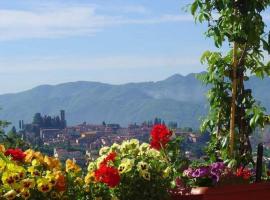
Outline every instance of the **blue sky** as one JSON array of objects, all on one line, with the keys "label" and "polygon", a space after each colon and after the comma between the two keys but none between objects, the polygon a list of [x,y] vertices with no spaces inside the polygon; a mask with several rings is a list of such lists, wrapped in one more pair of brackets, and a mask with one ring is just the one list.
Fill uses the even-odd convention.
[{"label": "blue sky", "polygon": [[203,71],[204,67],[200,65],[199,58],[203,51],[214,47],[211,41],[203,36],[206,29],[203,25],[194,23],[192,16],[184,11],[184,7],[193,1],[189,0],[56,0],[0,0],[0,94],[22,91],[41,84],[54,84],[79,80],[96,81],[117,84],[130,82],[153,81],[161,80],[176,73],[184,74]]}]

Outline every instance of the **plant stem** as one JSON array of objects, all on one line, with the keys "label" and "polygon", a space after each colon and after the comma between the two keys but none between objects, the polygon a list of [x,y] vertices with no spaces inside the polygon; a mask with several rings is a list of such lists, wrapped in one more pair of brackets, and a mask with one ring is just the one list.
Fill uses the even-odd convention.
[{"label": "plant stem", "polygon": [[233,59],[232,68],[233,72],[232,77],[232,95],[231,108],[230,125],[230,155],[232,158],[234,149],[235,131],[235,126],[236,104],[237,86],[237,68],[238,64],[237,57],[237,52],[238,46],[236,42],[234,42],[233,51]]},{"label": "plant stem", "polygon": [[166,151],[164,147],[160,141],[160,145],[163,153],[167,162],[170,163],[170,161],[169,156],[168,156]]}]

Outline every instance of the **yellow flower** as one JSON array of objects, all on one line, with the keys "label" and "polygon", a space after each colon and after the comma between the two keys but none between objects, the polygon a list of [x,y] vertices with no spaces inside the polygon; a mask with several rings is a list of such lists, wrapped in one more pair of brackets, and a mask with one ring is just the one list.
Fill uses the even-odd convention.
[{"label": "yellow flower", "polygon": [[99,168],[101,163],[102,163],[107,156],[105,155],[103,155],[101,156],[96,159],[96,167],[94,168]]},{"label": "yellow flower", "polygon": [[90,162],[87,169],[89,172],[94,172],[92,171],[96,170],[96,163],[92,162]]},{"label": "yellow flower", "polygon": [[5,152],[5,146],[1,144],[0,145],[0,152],[3,153]]},{"label": "yellow flower", "polygon": [[34,166],[40,166],[40,162],[36,159],[33,159],[31,163],[33,167]]},{"label": "yellow flower", "polygon": [[74,180],[75,184],[83,185],[84,182],[82,178],[80,177],[78,177]]},{"label": "yellow flower", "polygon": [[120,148],[120,145],[116,143],[113,143],[113,144],[110,149],[110,151],[119,152]]},{"label": "yellow flower", "polygon": [[150,148],[150,145],[147,143],[142,143],[139,148],[140,152],[140,155],[144,155]]},{"label": "yellow flower", "polygon": [[29,199],[30,197],[30,191],[26,189],[24,189],[20,192],[20,196],[24,199]]},{"label": "yellow flower", "polygon": [[28,167],[28,172],[30,172],[32,176],[40,176],[41,175],[39,171],[34,167],[36,166],[32,166]]},{"label": "yellow flower", "polygon": [[15,190],[11,190],[9,191],[3,195],[3,197],[9,200],[15,199],[17,194]]},{"label": "yellow flower", "polygon": [[86,177],[85,175],[85,182],[86,184],[90,184],[91,182],[95,182],[95,177],[94,172],[90,172],[92,173],[88,173]]},{"label": "yellow flower", "polygon": [[102,147],[99,151],[99,155],[101,156],[104,155],[108,153],[110,149],[108,146],[106,146]]},{"label": "yellow flower", "polygon": [[144,179],[150,181],[150,173],[147,171],[142,171],[140,174]]},{"label": "yellow flower", "polygon": [[43,159],[44,160],[42,153],[41,155],[41,152],[35,152],[34,150],[30,149],[29,149],[24,152],[26,155],[25,159],[23,160],[28,163],[32,162],[33,159],[35,159],[41,163],[43,163]]},{"label": "yellow flower", "polygon": [[34,151],[31,149],[29,149],[24,152],[26,155],[24,161],[28,163],[30,163],[32,160],[34,156]]},{"label": "yellow flower", "polygon": [[155,149],[151,148],[150,149],[146,151],[146,155],[150,157],[157,158],[159,158],[161,155],[159,151]]},{"label": "yellow flower", "polygon": [[13,163],[8,163],[6,166],[8,171],[15,172],[21,172],[25,171],[23,167],[21,166],[16,165]]},{"label": "yellow flower", "polygon": [[0,159],[0,173],[3,172],[6,166],[6,162],[4,160]]},{"label": "yellow flower", "polygon": [[56,182],[56,178],[55,174],[52,174],[54,173],[50,171],[46,171],[46,175],[45,178],[47,178],[52,185],[55,186]]},{"label": "yellow flower", "polygon": [[171,168],[169,167],[167,167],[163,172],[163,178],[165,178],[169,177],[169,176],[171,172]]},{"label": "yellow flower", "polygon": [[68,159],[67,161],[66,159],[66,172],[68,172],[72,171],[76,173],[77,173],[81,171],[81,169],[77,164],[72,161],[73,160]]},{"label": "yellow flower", "polygon": [[139,140],[137,139],[131,139],[130,142],[130,146],[133,148],[139,148]]},{"label": "yellow flower", "polygon": [[50,157],[46,155],[44,158],[44,162],[47,166],[49,169],[60,169],[61,167],[61,163],[60,163],[59,159],[51,157]]},{"label": "yellow flower", "polygon": [[10,185],[8,186],[15,184],[16,182],[15,178],[14,180],[14,175],[16,174],[12,173],[8,172],[10,171],[5,171],[2,175],[2,179],[1,179],[3,184],[6,185]]},{"label": "yellow flower", "polygon": [[121,161],[121,163],[118,168],[118,169],[121,174],[126,173],[132,170],[132,168],[134,164],[134,160],[125,158]]},{"label": "yellow flower", "polygon": [[46,178],[41,178],[37,180],[37,187],[40,192],[46,193],[50,191],[51,191],[52,187],[52,185],[48,179]]},{"label": "yellow flower", "polygon": [[138,170],[140,173],[143,172],[147,172],[149,169],[149,164],[145,162],[142,161],[138,163],[137,166]]},{"label": "yellow flower", "polygon": [[122,155],[137,155],[139,152],[139,141],[136,139],[133,139],[125,141],[121,144],[120,148],[120,151]]},{"label": "yellow flower", "polygon": [[21,183],[21,187],[24,189],[30,189],[35,187],[35,183],[34,179],[27,178],[27,179],[22,180]]},{"label": "yellow flower", "polygon": [[41,152],[36,152],[35,151],[34,156],[40,163],[43,163],[44,162],[44,158]]}]

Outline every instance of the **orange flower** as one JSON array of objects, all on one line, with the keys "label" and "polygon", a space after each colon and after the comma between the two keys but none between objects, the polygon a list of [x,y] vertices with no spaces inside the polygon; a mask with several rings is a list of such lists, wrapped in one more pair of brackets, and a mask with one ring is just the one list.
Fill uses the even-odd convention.
[{"label": "orange flower", "polygon": [[69,159],[67,160],[66,161],[66,171],[67,173],[71,171],[75,172],[76,173],[80,172],[81,170],[81,169],[76,163]]},{"label": "orange flower", "polygon": [[66,184],[65,177],[61,172],[57,172],[56,179],[56,183],[55,187],[57,191],[62,192],[60,191],[65,191],[66,189]]},{"label": "orange flower", "polygon": [[46,155],[44,158],[44,163],[46,164],[49,169],[59,169],[61,168],[61,164],[60,161],[56,158],[50,157]]},{"label": "orange flower", "polygon": [[5,146],[1,144],[0,145],[0,152],[3,153],[5,152]]},{"label": "orange flower", "polygon": [[31,163],[34,156],[34,151],[31,149],[29,149],[24,152],[26,155],[24,159],[25,162],[27,163]]}]

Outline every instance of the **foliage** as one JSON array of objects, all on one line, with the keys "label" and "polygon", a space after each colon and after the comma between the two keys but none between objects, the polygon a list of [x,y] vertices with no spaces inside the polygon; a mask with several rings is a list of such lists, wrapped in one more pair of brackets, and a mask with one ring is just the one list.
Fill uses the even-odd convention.
[{"label": "foliage", "polygon": [[199,78],[206,84],[212,85],[208,95],[210,106],[209,114],[202,124],[202,129],[207,130],[211,132],[211,141],[208,147],[208,152],[212,161],[221,158],[233,166],[243,164],[245,165],[252,161],[252,152],[249,137],[257,126],[264,126],[265,113],[265,109],[253,98],[251,89],[244,87],[252,74],[262,78],[270,74],[270,62],[266,63],[263,60],[265,51],[270,53],[270,34],[266,33],[265,24],[263,20],[262,13],[270,4],[270,0],[255,0],[251,1],[245,0],[195,0],[191,6],[191,12],[195,17],[196,21],[208,23],[207,36],[213,38],[216,47],[221,47],[225,44],[230,44],[231,50],[225,55],[221,52],[214,52],[206,51],[201,58],[202,63],[208,63],[207,73],[199,75]]},{"label": "foliage", "polygon": [[6,121],[0,120],[0,145],[1,143],[4,144],[6,147],[11,148],[19,147],[24,148],[29,148],[30,146],[30,145],[23,141],[19,134],[17,132],[15,127],[13,126],[9,132],[6,135],[5,130],[10,124],[10,123]]}]

